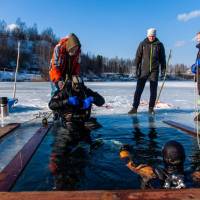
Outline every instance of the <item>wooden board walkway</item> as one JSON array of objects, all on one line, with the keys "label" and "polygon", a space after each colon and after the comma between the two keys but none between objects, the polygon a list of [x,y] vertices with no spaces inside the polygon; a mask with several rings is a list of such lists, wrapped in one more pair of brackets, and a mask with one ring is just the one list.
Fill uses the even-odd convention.
[{"label": "wooden board walkway", "polygon": [[0,199],[3,200],[58,200],[199,200],[200,198],[200,189],[192,189],[170,190],[152,190],[148,189],[150,190],[115,190],[85,191],[65,191],[43,192],[0,192]]},{"label": "wooden board walkway", "polygon": [[20,123],[10,123],[12,124],[8,124],[3,127],[0,127],[0,140],[2,138],[12,131],[20,126]]},{"label": "wooden board walkway", "polygon": [[51,126],[51,125],[48,126],[39,128],[37,131],[31,138],[24,146],[15,156],[5,168],[1,171],[0,176],[0,191],[10,191],[12,187],[23,170],[31,158],[46,134]]},{"label": "wooden board walkway", "polygon": [[175,128],[187,133],[188,134],[194,137],[198,136],[197,135],[196,129],[185,125],[177,122],[172,121],[168,120],[170,121],[162,121],[165,123]]}]

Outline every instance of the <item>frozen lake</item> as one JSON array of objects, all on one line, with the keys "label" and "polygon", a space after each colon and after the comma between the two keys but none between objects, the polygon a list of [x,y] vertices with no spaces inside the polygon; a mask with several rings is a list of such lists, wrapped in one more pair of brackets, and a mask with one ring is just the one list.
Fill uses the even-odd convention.
[{"label": "frozen lake", "polygon": [[[19,102],[9,117],[0,123],[17,122],[21,122],[26,121],[33,118],[36,113],[44,111],[48,111],[48,104],[50,97],[50,84],[47,82],[42,83],[34,82],[18,82],[17,85],[17,91],[16,96],[19,100]],[[87,86],[103,95],[105,97],[106,103],[103,107],[100,108],[94,107],[94,111],[95,115],[125,114],[128,112],[131,107],[133,99],[133,95],[135,90],[136,82],[91,82],[86,84]],[[178,109],[183,110],[195,110],[195,82],[178,82],[174,81],[172,82],[166,82],[165,87],[161,95],[160,101],[173,105],[167,110],[174,110]],[[9,82],[0,82],[0,96],[5,96],[12,97],[13,93],[13,83]],[[147,83],[146,87],[143,93],[141,100],[147,102],[149,98],[149,84]],[[186,121],[190,123],[195,113],[190,113]],[[148,108],[148,106],[140,106],[138,111],[146,111]],[[161,84],[159,82],[159,87]]]},{"label": "frozen lake", "polygon": [[[147,113],[148,105],[143,105],[139,107],[139,114],[134,117],[128,116],[127,113],[131,108],[136,82],[98,82],[86,83],[86,86],[98,92],[105,97],[106,103],[103,107],[93,107],[93,113],[103,127],[92,132],[92,139],[97,140],[101,137],[102,145],[91,153],[87,153],[88,146],[84,152],[85,158],[79,170],[81,175],[75,184],[72,188],[77,189],[116,189],[139,188],[138,177],[128,170],[121,161],[118,155],[120,146],[125,143],[132,145],[138,163],[144,162],[153,165],[162,165],[161,150],[163,145],[169,140],[173,139],[182,143],[186,150],[186,160],[185,167],[190,170],[195,168],[200,164],[199,151],[196,143],[196,139],[170,127],[161,122],[164,120],[174,120],[190,126],[194,126],[193,119],[195,115],[195,82],[167,82],[160,99],[162,102],[170,104],[170,108],[156,109],[156,115],[152,118]],[[48,111],[48,102],[50,98],[50,87],[49,83],[27,83],[21,82],[17,84],[17,97],[20,101],[7,119],[1,121],[2,125],[9,122],[25,122],[31,119],[39,112]],[[48,164],[55,135],[53,131],[50,131],[21,177],[14,189],[15,191],[26,190],[52,190],[53,186],[54,178],[48,170]],[[20,128],[13,132],[15,133],[7,136],[0,143],[0,169],[3,169],[6,165],[28,140],[41,125],[41,120],[39,119],[33,122],[26,123]],[[12,93],[13,83],[0,82],[0,96],[6,96],[11,97]],[[147,84],[141,99],[146,103],[149,98],[149,84]],[[44,156],[44,163],[40,163]],[[35,176],[29,176],[31,172]],[[94,180],[92,185],[91,180]]]}]

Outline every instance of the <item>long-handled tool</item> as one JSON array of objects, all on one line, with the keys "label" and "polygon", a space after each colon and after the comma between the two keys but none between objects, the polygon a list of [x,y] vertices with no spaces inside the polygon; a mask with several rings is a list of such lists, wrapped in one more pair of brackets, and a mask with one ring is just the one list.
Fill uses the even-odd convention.
[{"label": "long-handled tool", "polygon": [[172,51],[170,48],[170,50],[167,62],[166,67],[165,73],[162,85],[161,86],[160,90],[157,97],[156,104],[160,102],[159,101],[161,94],[162,91],[166,80],[166,72],[169,66],[169,62],[171,58]]},{"label": "long-handled tool", "polygon": [[17,76],[19,65],[20,50],[20,43],[18,40],[18,48],[17,61],[16,69],[15,74],[14,86],[13,93],[13,99],[15,99],[16,93],[16,86]]},{"label": "long-handled tool", "polygon": [[20,50],[20,43],[18,40],[18,46],[17,61],[15,75],[14,83],[13,94],[13,98],[9,98],[8,101],[9,109],[11,109],[14,105],[15,104],[19,101],[18,100],[16,97],[16,88],[17,76],[19,65]]}]

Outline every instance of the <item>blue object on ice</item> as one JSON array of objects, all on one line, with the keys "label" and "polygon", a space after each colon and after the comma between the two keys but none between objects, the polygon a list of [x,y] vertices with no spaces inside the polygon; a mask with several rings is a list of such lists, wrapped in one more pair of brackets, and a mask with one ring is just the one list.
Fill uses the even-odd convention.
[{"label": "blue object on ice", "polygon": [[12,109],[12,108],[14,105],[15,104],[18,102],[18,99],[8,98],[8,102],[9,110]]}]

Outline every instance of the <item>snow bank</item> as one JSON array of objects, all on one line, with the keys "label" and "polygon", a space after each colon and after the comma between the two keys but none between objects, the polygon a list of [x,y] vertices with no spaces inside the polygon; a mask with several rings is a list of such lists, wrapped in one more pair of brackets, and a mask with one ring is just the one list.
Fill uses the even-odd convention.
[{"label": "snow bank", "polygon": [[[17,81],[26,81],[37,80],[41,80],[41,75],[35,74],[22,73],[18,73],[17,76]],[[15,73],[13,72],[4,71],[0,71],[0,81],[13,81],[14,79]]]}]

